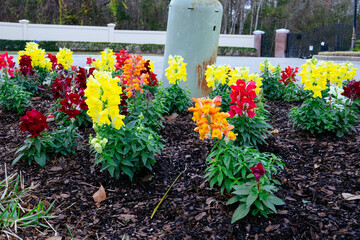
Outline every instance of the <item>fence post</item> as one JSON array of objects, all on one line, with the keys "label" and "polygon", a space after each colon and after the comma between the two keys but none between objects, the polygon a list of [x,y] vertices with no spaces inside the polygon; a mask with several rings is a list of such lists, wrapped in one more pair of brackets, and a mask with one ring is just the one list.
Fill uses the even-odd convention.
[{"label": "fence post", "polygon": [[116,25],[117,24],[112,23],[108,23],[110,24],[107,24],[107,26],[109,30],[109,36],[108,41],[112,43],[113,41],[114,43],[114,29]]},{"label": "fence post", "polygon": [[286,29],[278,29],[277,31],[276,29],[275,42],[275,52],[274,57],[282,58],[286,57],[287,38],[287,36],[290,31]]},{"label": "fence post", "polygon": [[22,40],[28,40],[28,28],[29,20],[23,19],[18,21],[20,22],[19,23],[23,24],[22,25]]},{"label": "fence post", "polygon": [[254,40],[254,48],[258,49],[257,50],[257,57],[260,57],[261,55],[262,38],[262,35],[266,32],[259,30],[257,30],[252,33],[255,35]]}]

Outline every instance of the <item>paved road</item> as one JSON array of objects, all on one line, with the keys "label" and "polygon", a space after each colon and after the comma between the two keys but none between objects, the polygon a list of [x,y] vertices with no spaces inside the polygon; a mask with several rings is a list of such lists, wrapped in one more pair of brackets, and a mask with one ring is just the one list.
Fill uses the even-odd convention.
[{"label": "paved road", "polygon": [[[250,68],[250,72],[255,73],[259,73],[259,65],[267,59],[269,60],[271,64],[275,66],[279,63],[282,69],[288,66],[295,67],[299,67],[301,71],[300,66],[306,62],[306,59],[288,58],[273,58],[267,57],[269,58],[257,57],[240,57],[218,56],[217,59],[217,64],[220,65],[227,64],[233,67],[238,66],[245,66]],[[163,56],[159,56],[149,55],[151,56],[144,55],[144,59],[149,59],[154,62],[155,67],[154,71],[161,79],[163,68]],[[74,55],[74,65],[85,66],[88,55]],[[358,81],[360,78],[360,62],[353,62],[354,66],[359,69],[357,72],[358,73],[355,77]],[[100,55],[92,55],[92,57],[96,58],[100,57]],[[339,63],[342,61],[334,61]],[[14,56],[16,61],[17,56]]]},{"label": "paved road", "polygon": [[[237,57],[221,56],[217,56],[217,64],[220,65],[227,64],[233,67],[240,66],[245,66],[250,68],[250,72],[255,73],[260,73],[259,68],[261,62],[262,64],[267,58],[274,67],[279,63],[282,69],[288,66],[295,67],[300,67],[299,71],[301,70],[300,66],[306,62],[306,59],[290,58],[275,58],[267,57],[269,58],[259,57]],[[154,55],[148,56],[144,55],[143,57],[146,59],[149,59],[154,62],[155,67],[154,71],[161,79],[163,68],[163,56],[152,56]],[[86,62],[86,55],[74,55],[74,65],[84,66]],[[359,69],[356,77],[357,81],[360,77],[360,62],[353,62],[354,66]],[[100,56],[98,56],[92,56],[96,58]],[[342,61],[334,61],[340,63]]]}]

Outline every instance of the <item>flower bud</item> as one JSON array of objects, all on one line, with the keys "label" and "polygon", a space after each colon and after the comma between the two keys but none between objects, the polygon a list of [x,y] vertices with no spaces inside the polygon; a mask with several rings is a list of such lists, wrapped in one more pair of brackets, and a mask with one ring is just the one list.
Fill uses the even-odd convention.
[{"label": "flower bud", "polygon": [[94,146],[95,150],[99,153],[102,153],[102,148],[100,144],[98,143],[97,142]]}]

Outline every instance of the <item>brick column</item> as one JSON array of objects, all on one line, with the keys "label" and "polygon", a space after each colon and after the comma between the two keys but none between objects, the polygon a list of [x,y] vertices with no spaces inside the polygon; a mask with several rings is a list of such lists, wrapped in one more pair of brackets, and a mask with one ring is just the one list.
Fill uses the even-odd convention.
[{"label": "brick column", "polygon": [[18,23],[21,23],[22,27],[22,40],[28,40],[28,28],[29,20],[23,19],[18,21],[20,22]]},{"label": "brick column", "polygon": [[275,57],[282,58],[286,57],[287,38],[287,36],[290,31],[286,29],[278,29],[277,31],[276,29],[275,44]]},{"label": "brick column", "polygon": [[262,36],[265,32],[263,31],[257,30],[252,33],[255,35],[254,40],[254,48],[258,49],[257,50],[257,57],[260,57],[261,55],[261,48],[262,40]]},{"label": "brick column", "polygon": [[109,36],[108,41],[112,43],[113,41],[114,43],[114,29],[116,25],[117,24],[112,23],[108,23],[110,24],[107,24],[107,26],[109,30]]}]

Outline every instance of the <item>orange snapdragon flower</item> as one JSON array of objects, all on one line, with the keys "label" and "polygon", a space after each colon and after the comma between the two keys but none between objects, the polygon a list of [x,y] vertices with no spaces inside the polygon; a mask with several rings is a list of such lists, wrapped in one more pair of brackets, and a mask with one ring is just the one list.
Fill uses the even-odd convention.
[{"label": "orange snapdragon flower", "polygon": [[203,98],[192,98],[195,103],[195,107],[188,108],[189,111],[193,112],[193,116],[192,120],[196,123],[197,127],[193,130],[199,132],[201,140],[211,137],[212,139],[215,138],[222,139],[223,137],[226,142],[230,140],[236,140],[236,135],[231,130],[235,127],[228,124],[226,118],[230,116],[228,113],[220,112],[221,108],[219,107],[221,104],[221,98],[222,97],[218,96],[213,99]]},{"label": "orange snapdragon flower", "polygon": [[136,55],[138,56],[131,56],[130,58],[126,59],[122,68],[124,71],[121,77],[123,84],[127,86],[128,87],[124,90],[127,91],[128,98],[132,96],[132,90],[140,91],[143,92],[142,86],[148,84],[148,80],[149,78],[148,74],[142,73],[141,72],[145,69],[145,65],[146,61],[144,60],[143,59],[141,55]]}]

